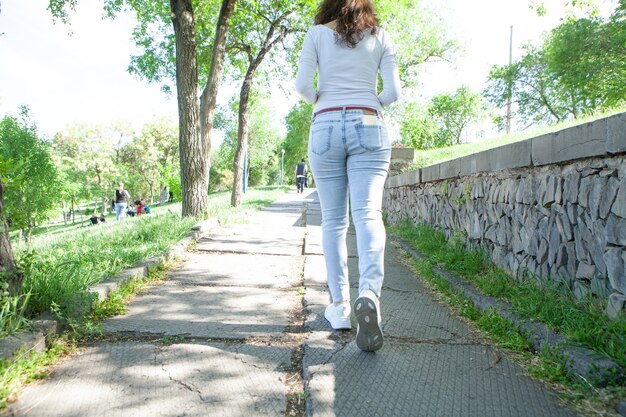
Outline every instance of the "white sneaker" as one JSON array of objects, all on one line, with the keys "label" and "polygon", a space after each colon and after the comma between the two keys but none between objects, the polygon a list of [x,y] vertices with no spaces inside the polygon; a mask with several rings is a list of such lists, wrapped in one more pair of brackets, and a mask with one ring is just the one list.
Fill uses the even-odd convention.
[{"label": "white sneaker", "polygon": [[326,307],[324,315],[326,319],[330,322],[332,328],[337,330],[344,329],[351,329],[350,315],[351,311],[350,304],[346,303],[336,304],[332,303]]},{"label": "white sneaker", "polygon": [[379,350],[383,345],[383,334],[380,325],[381,319],[379,302],[377,296],[370,290],[365,290],[356,300],[354,304],[355,315],[358,323],[356,341],[357,347],[362,350],[369,352]]}]

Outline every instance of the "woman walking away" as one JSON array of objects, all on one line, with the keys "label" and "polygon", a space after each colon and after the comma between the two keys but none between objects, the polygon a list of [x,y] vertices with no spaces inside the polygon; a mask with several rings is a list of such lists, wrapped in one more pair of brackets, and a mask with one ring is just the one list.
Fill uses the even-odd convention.
[{"label": "woman walking away", "polygon": [[128,192],[124,188],[124,184],[121,182],[118,183],[118,188],[115,192],[115,203],[116,221],[122,221],[126,214],[126,210],[128,203],[130,200],[130,196]]},{"label": "woman walking away", "polygon": [[[296,81],[296,90],[307,102],[315,105],[308,146],[309,161],[317,188],[322,211],[323,248],[332,303],[325,309],[325,317],[334,329],[350,329],[351,308],[348,277],[346,236],[349,223],[348,206],[349,202],[356,231],[359,262],[359,295],[353,306],[358,325],[356,343],[362,351],[377,351],[383,344],[379,299],[384,276],[384,253],[386,236],[381,214],[383,190],[389,167],[391,149],[388,134],[382,115],[382,107],[399,99],[400,83],[393,42],[385,31],[379,27],[372,0],[323,0],[318,9],[314,25],[307,33],[303,44]],[[377,95],[376,86],[379,71],[383,82],[383,90]],[[313,85],[315,70],[319,70],[317,92]]]}]

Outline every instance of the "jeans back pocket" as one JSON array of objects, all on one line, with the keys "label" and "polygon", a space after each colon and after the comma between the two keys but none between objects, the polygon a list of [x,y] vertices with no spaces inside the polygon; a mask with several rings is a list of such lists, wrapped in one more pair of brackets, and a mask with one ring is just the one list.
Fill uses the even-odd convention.
[{"label": "jeans back pocket", "polygon": [[355,130],[360,145],[363,149],[372,151],[389,147],[385,126],[378,123],[374,124],[365,124],[360,122],[355,125]]},{"label": "jeans back pocket", "polygon": [[311,128],[309,140],[310,151],[318,155],[322,155],[327,152],[330,148],[331,142],[331,137],[333,129],[332,125],[325,124],[317,125],[314,124]]}]

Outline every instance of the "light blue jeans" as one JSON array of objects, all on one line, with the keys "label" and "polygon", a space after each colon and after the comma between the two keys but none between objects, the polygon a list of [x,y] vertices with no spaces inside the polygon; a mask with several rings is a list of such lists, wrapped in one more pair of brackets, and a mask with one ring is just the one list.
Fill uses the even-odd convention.
[{"label": "light blue jeans", "polygon": [[350,301],[348,276],[346,235],[349,224],[348,207],[349,203],[356,232],[359,263],[359,292],[369,289],[380,297],[384,275],[384,255],[386,235],[382,217],[382,196],[390,161],[391,147],[385,123],[380,116],[364,115],[362,110],[344,110],[321,113],[314,117],[311,126],[308,148],[309,161],[317,188],[322,212],[322,237],[328,284],[334,302]]},{"label": "light blue jeans", "polygon": [[127,203],[115,203],[116,220],[119,221],[123,220],[126,214]]}]

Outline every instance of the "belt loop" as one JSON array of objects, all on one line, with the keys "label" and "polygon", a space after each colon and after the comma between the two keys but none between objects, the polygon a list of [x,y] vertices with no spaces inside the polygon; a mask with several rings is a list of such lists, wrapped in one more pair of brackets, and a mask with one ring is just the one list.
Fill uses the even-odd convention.
[{"label": "belt loop", "polygon": [[346,106],[342,106],[342,117],[345,118],[346,112]]}]

